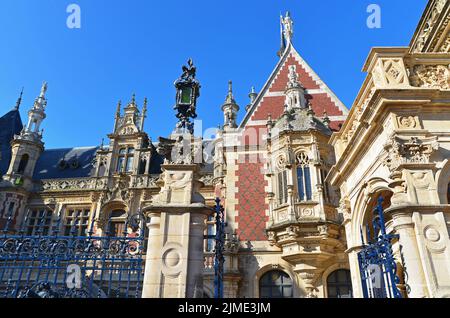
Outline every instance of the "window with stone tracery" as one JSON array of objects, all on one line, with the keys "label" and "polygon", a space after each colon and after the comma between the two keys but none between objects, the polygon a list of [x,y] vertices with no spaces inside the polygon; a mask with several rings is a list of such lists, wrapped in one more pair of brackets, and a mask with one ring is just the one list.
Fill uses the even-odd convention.
[{"label": "window with stone tracery", "polygon": [[119,154],[118,158],[116,171],[119,172],[132,172],[133,168],[134,155],[135,149],[132,147],[128,147],[126,148],[122,148],[119,150]]},{"label": "window with stone tracery", "polygon": [[297,188],[298,198],[300,202],[311,201],[312,199],[311,175],[310,162],[309,157],[303,152],[298,154],[296,158],[297,164],[296,175],[297,173]]}]

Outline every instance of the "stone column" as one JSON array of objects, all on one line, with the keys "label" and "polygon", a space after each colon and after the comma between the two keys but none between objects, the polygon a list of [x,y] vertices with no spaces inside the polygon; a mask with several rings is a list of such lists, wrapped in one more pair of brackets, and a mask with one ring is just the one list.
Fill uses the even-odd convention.
[{"label": "stone column", "polygon": [[394,223],[394,229],[397,235],[399,233],[399,242],[402,247],[402,251],[404,262],[404,268],[407,274],[407,283],[411,289],[408,295],[411,298],[422,298],[427,297],[426,285],[425,277],[422,266],[422,259],[420,255],[415,232],[411,213],[407,212],[398,212],[392,211],[391,213]]},{"label": "stone column", "polygon": [[187,279],[186,298],[203,298],[203,282],[204,260],[204,256],[203,252],[204,246],[204,236],[206,216],[205,214],[191,214],[190,227],[189,254]]},{"label": "stone column", "polygon": [[158,298],[160,295],[160,284],[161,276],[160,278],[161,266],[160,258],[161,244],[161,233],[160,228],[161,222],[161,218],[160,214],[156,213],[148,214],[149,220],[147,226],[149,230],[148,235],[148,243],[146,257],[145,268],[142,298]]}]

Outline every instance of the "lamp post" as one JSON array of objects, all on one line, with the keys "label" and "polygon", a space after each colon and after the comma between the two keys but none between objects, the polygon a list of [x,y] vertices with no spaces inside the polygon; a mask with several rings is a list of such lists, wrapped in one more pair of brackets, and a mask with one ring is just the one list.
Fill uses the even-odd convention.
[{"label": "lamp post", "polygon": [[196,74],[196,68],[193,63],[192,59],[189,59],[188,66],[182,66],[183,73],[174,83],[176,90],[176,104],[173,108],[178,111],[176,117],[180,120],[177,124],[177,130],[185,129],[192,135],[194,131],[194,126],[190,119],[191,118],[195,119],[197,117],[196,108],[197,99],[200,95],[200,82],[195,78]]}]

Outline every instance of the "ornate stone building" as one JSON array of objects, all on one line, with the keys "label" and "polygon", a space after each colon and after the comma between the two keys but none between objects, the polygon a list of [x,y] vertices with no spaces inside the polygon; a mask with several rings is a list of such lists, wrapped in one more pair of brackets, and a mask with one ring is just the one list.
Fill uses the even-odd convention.
[{"label": "ornate stone building", "polygon": [[[62,215],[62,228],[69,229],[76,213],[79,221],[76,226],[79,235],[84,235],[91,220],[95,220],[95,234],[134,232],[125,221],[128,215],[142,210],[148,218],[146,265],[143,297],[213,297],[213,243],[203,236],[215,233],[210,211],[217,196],[222,199],[227,223],[225,249],[225,297],[363,297],[357,253],[362,249],[361,235],[365,230],[378,197],[383,197],[388,231],[400,235],[393,244],[400,290],[406,297],[450,297],[450,29],[450,1],[430,0],[409,47],[372,48],[364,67],[367,77],[350,112],[294,48],[294,24],[289,14],[281,18],[282,40],[278,63],[259,93],[252,89],[243,120],[238,122],[239,107],[234,97],[231,81],[223,106],[224,122],[213,140],[204,140],[185,133],[191,129],[189,117],[196,117],[195,102],[184,109],[186,98],[196,100],[200,86],[195,77],[195,68],[191,61],[176,85],[179,124],[171,135],[154,143],[144,130],[147,107],[146,98],[141,109],[134,95],[125,107],[118,103],[113,128],[107,143],[97,147],[58,149],[45,149],[41,127],[46,115],[46,83],[28,114],[28,121],[23,128],[19,113],[20,97],[13,110],[0,118],[0,222],[4,223],[7,215],[13,215],[13,223],[17,226],[25,221],[27,234],[32,235],[39,224],[44,224],[44,232],[49,234],[52,218]],[[192,90],[186,90],[186,83],[192,84]],[[107,219],[113,220],[106,229]]]}]

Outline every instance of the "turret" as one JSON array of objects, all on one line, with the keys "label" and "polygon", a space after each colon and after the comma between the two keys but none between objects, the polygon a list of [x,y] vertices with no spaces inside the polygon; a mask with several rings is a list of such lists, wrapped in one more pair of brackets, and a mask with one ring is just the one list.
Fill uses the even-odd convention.
[{"label": "turret", "polygon": [[226,130],[232,128],[237,128],[237,113],[240,109],[235,100],[233,95],[232,86],[232,81],[229,81],[228,92],[226,99],[223,105],[222,106],[222,110],[224,114],[224,130]]},{"label": "turret", "polygon": [[285,92],[286,99],[285,100],[285,104],[289,110],[300,108],[307,108],[307,102],[305,96],[305,90],[298,78],[298,74],[297,74],[295,65],[289,65],[289,71],[288,78],[289,80]]},{"label": "turret", "polygon": [[[33,106],[28,113],[28,122],[19,135],[16,135],[11,143],[11,149],[12,155],[8,170],[4,178],[5,180],[10,182],[15,186],[22,186],[26,188],[30,188],[32,183],[32,178],[37,161],[44,148],[44,144],[42,141],[42,131],[40,128],[43,121],[46,117],[45,110],[47,105],[47,101],[45,96],[47,89],[47,83],[44,81],[39,95],[36,99]],[[16,109],[18,109],[20,105],[22,97],[22,93],[16,105]]]}]

